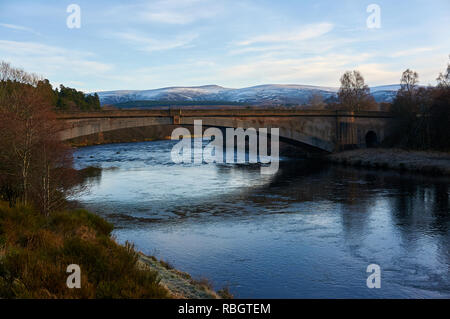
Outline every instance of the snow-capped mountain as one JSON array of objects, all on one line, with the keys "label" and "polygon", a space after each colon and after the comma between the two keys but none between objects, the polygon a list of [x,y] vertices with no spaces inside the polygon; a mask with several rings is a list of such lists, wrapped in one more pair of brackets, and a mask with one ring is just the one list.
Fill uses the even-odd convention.
[{"label": "snow-capped mountain", "polygon": [[239,89],[233,89],[225,91],[213,97],[217,100],[235,102],[240,102],[256,104],[302,104],[307,102],[313,94],[321,94],[325,99],[335,95],[338,90],[333,88],[297,85],[261,85],[252,87]]},{"label": "snow-capped mountain", "polygon": [[230,89],[228,89],[215,85],[205,85],[207,86],[191,87],[171,87],[148,90],[125,90],[101,92],[97,92],[100,98],[101,104],[112,104],[133,101],[149,101],[147,100],[156,101],[200,101],[209,100],[206,97],[222,93]]},{"label": "snow-capped mountain", "polygon": [[383,102],[391,102],[395,97],[397,92],[400,88],[400,85],[396,84],[398,85],[386,85],[374,87],[370,88],[372,96],[373,96],[378,103]]},{"label": "snow-capped mountain", "polygon": [[[263,105],[264,104],[306,104],[312,96],[316,94],[322,95],[324,99],[335,97],[339,88],[301,85],[261,85],[252,87],[237,89],[226,88],[215,85],[205,85],[207,86],[187,87],[171,87],[148,90],[126,90],[97,92],[99,96],[102,105],[136,101],[172,101],[176,102],[187,101],[211,101],[238,102]],[[371,92],[377,102],[387,102],[392,101],[400,85],[386,85],[371,88]]]}]

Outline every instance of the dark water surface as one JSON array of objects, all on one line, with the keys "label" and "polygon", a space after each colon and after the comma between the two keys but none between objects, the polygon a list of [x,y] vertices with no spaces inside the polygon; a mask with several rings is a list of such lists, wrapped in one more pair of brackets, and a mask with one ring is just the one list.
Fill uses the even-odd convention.
[{"label": "dark water surface", "polygon": [[[197,278],[207,277],[217,289],[227,285],[237,298],[372,298],[450,297],[450,180],[401,174],[392,172],[358,170],[349,168],[323,166],[302,160],[283,159],[277,174],[273,176],[260,175],[260,167],[247,165],[187,164],[173,164],[169,156],[174,142],[170,141],[140,143],[104,145],[79,149],[75,152],[76,164],[79,168],[90,166],[104,167],[101,177],[90,180],[90,191],[77,199],[86,207],[100,214],[116,226],[114,234],[120,242],[131,241],[143,252],[168,261],[178,269],[188,272]],[[366,267],[374,263],[381,266],[381,289],[368,289]]]}]

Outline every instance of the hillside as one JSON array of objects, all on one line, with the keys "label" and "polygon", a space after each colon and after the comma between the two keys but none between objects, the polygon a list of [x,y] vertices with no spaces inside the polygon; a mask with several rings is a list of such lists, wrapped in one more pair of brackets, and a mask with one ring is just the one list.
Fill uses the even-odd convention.
[{"label": "hillside", "polygon": [[[214,101],[217,103],[238,103],[262,105],[291,104],[306,104],[313,94],[321,94],[326,99],[331,98],[336,96],[338,88],[301,85],[270,85],[270,84],[238,89],[226,88],[215,85],[210,85],[194,87],[171,87],[148,90],[125,90],[97,92],[102,105],[109,104],[116,105],[120,103],[125,103],[129,107],[140,107],[129,102],[144,101],[160,101],[165,103],[176,102],[201,102]],[[385,85],[371,88],[371,92],[377,102],[391,102],[399,87],[398,85]]]}]

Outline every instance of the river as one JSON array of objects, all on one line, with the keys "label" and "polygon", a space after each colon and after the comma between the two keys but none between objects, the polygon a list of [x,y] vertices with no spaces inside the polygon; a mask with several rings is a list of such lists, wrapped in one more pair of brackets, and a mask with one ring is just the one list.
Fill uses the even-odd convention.
[{"label": "river", "polygon": [[[103,168],[101,176],[88,181],[89,191],[74,198],[84,206],[109,220],[115,227],[113,234],[119,242],[132,241],[138,250],[168,261],[176,268],[189,273],[195,278],[208,278],[217,290],[227,285],[236,298],[450,298],[450,180],[387,171],[355,169],[321,164],[306,160],[282,158],[278,174],[271,176],[261,175],[258,165],[208,164],[174,164],[169,157],[174,141],[147,142],[102,145],[77,149],[74,155],[76,167],[98,166]],[[369,264],[378,264],[381,270],[381,288],[368,289],[366,282],[369,275],[366,271]]]}]

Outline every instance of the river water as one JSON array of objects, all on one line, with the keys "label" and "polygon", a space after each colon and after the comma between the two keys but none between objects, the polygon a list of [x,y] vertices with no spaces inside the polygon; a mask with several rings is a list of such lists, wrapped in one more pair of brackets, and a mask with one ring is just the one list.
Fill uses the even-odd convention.
[{"label": "river water", "polygon": [[[77,168],[96,166],[103,167],[102,176],[88,180],[90,190],[76,198],[82,205],[104,217],[115,225],[114,234],[119,242],[132,241],[141,252],[161,258],[198,279],[207,277],[217,290],[227,285],[236,298],[413,298],[450,297],[450,180],[373,170],[361,170],[320,164],[305,160],[282,158],[278,174],[271,176],[261,175],[259,167],[254,165],[194,164],[174,164],[169,157],[174,141],[149,142],[103,145],[78,149],[75,154]],[[378,264],[381,269],[381,289],[368,289],[366,282],[369,275],[366,271],[369,264]]]}]

